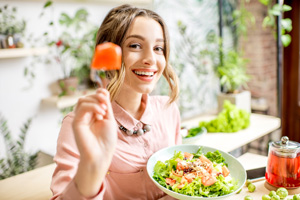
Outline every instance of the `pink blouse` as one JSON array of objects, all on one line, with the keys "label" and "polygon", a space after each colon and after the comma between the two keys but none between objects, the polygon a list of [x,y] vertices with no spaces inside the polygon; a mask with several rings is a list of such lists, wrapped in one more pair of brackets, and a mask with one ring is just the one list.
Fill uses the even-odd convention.
[{"label": "pink blouse", "polygon": [[[89,199],[97,200],[101,199],[110,200],[141,199],[159,199],[165,195],[151,180],[148,175],[146,169],[147,161],[152,154],[160,149],[177,144],[181,144],[182,141],[180,133],[180,115],[177,105],[173,103],[169,105],[167,102],[170,97],[144,95],[142,101],[146,101],[146,108],[144,113],[139,121],[129,115],[124,109],[115,102],[111,102],[115,118],[118,124],[123,126],[129,130],[142,127],[142,123],[151,125],[151,131],[141,136],[134,135],[130,136],[118,129],[118,140],[116,150],[104,182],[97,195]],[[81,199],[86,199],[79,193],[73,180],[77,170],[77,166],[79,162],[79,154],[74,137],[71,124],[75,113],[70,113],[64,118],[57,144],[57,152],[54,159],[57,165],[52,178],[51,189],[54,196],[50,199],[68,199],[72,200]]]}]

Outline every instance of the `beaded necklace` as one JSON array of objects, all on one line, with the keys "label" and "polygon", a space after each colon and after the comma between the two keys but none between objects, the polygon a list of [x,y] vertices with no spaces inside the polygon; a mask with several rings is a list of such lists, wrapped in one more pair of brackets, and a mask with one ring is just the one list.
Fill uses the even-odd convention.
[{"label": "beaded necklace", "polygon": [[143,135],[145,133],[150,131],[151,130],[151,126],[147,124],[146,124],[143,126],[144,127],[136,130],[129,130],[124,127],[125,126],[120,125],[119,128],[121,130],[125,132],[126,134],[130,136],[131,135],[135,134],[139,136]]}]

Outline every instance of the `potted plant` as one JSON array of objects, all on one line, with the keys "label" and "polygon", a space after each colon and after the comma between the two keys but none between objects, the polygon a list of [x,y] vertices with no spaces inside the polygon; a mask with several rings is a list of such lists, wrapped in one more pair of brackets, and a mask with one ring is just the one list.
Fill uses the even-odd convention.
[{"label": "potted plant", "polygon": [[0,7],[0,48],[14,48],[19,47],[17,48],[23,47],[23,43],[19,40],[23,36],[26,26],[26,22],[25,20],[21,20],[16,18],[17,14],[17,10],[16,7],[10,7],[7,5],[2,6],[4,7]]},{"label": "potted plant", "polygon": [[3,136],[6,149],[6,157],[0,159],[0,180],[31,170],[35,168],[38,162],[38,153],[31,154],[26,152],[24,147],[25,139],[32,121],[31,118],[26,121],[21,129],[21,133],[16,141],[13,139],[7,125],[7,121],[0,114],[0,134]]},{"label": "potted plant", "polygon": [[61,34],[56,38],[49,41],[48,44],[50,46],[54,56],[54,60],[60,65],[62,71],[63,77],[58,80],[59,85],[63,91],[59,95],[70,95],[74,93],[77,89],[78,83],[83,83],[89,79],[90,62],[93,54],[96,35],[97,27],[88,22],[87,18],[89,13],[84,9],[78,9],[74,16],[71,16],[65,13],[61,13],[58,24],[62,30]]},{"label": "potted plant", "polygon": [[247,87],[247,83],[250,79],[250,76],[246,72],[246,65],[248,60],[242,57],[238,52],[233,50],[229,50],[226,54],[223,55],[223,61],[217,68],[217,72],[220,78],[221,92],[218,96],[218,111],[220,112],[222,109],[224,100],[228,100],[239,108],[243,109],[251,113],[251,93],[243,88]]}]

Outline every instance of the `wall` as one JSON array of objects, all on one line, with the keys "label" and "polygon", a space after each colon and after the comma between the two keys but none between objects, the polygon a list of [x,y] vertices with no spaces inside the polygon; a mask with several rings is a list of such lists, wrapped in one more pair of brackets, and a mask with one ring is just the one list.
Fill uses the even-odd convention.
[{"label": "wall", "polygon": [[247,67],[247,72],[252,76],[251,80],[249,84],[249,88],[252,94],[252,97],[260,98],[261,97],[265,98],[270,107],[269,110],[269,114],[275,116],[277,115],[277,90],[276,86],[277,82],[277,75],[276,71],[277,67],[276,56],[276,41],[273,34],[272,30],[262,27],[262,22],[266,14],[267,10],[265,6],[258,1],[250,1],[250,3],[246,4],[246,8],[253,14],[256,20],[256,23],[254,27],[249,27],[248,35],[247,39],[243,41],[242,46],[245,53],[245,57],[250,60]]},{"label": "wall", "polygon": [[[28,85],[28,82],[23,75],[25,66],[29,65],[32,59],[28,57],[23,58],[9,59],[0,59],[0,113],[8,122],[9,128],[15,139],[20,132],[20,128],[29,117],[33,117],[33,121],[27,136],[25,147],[30,152],[40,150],[53,155],[56,150],[56,142],[60,127],[62,115],[57,108],[47,106],[41,103],[42,99],[50,96],[51,92],[49,88],[51,84],[63,75],[60,73],[59,66],[51,65],[46,65],[42,63],[38,63],[35,68],[36,78],[33,85],[30,89],[24,90]],[[16,6],[18,10],[18,18],[24,18],[27,22],[26,36],[32,33],[37,36],[43,34],[48,27],[48,22],[52,19],[57,19],[62,11],[66,12],[70,14],[74,14],[76,10],[83,7],[89,11],[90,15],[89,19],[98,26],[109,10],[118,3],[110,4],[76,3],[72,2],[62,3],[55,2],[53,7],[47,15],[41,18],[39,16],[42,10],[45,1],[0,1],[0,8],[5,5]],[[5,150],[2,136],[0,136],[0,157],[5,156]],[[37,43],[36,46],[40,46],[44,44]]]}]

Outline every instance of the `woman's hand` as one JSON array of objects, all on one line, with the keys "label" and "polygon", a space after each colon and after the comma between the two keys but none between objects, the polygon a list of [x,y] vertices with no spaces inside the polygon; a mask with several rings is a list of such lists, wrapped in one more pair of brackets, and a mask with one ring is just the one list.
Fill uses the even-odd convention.
[{"label": "woman's hand", "polygon": [[80,154],[80,160],[77,173],[75,177],[75,182],[81,194],[87,197],[90,197],[96,195],[100,188],[109,167],[115,148],[117,141],[117,126],[113,114],[108,90],[103,89],[98,89],[95,94],[80,98],[75,109],[75,117],[72,125],[74,130],[75,138]]}]

